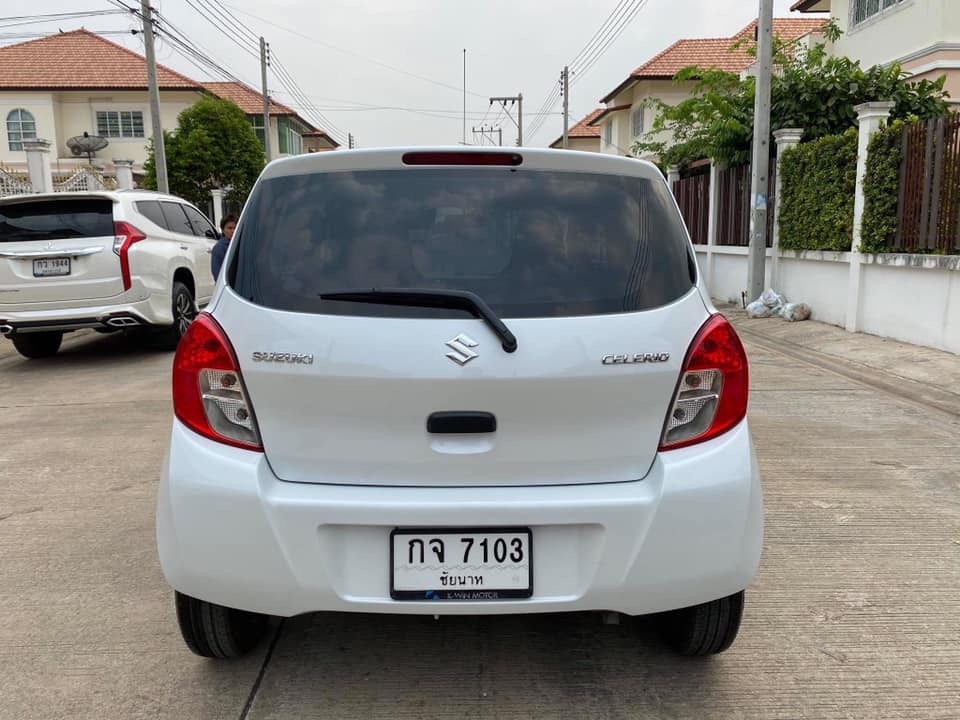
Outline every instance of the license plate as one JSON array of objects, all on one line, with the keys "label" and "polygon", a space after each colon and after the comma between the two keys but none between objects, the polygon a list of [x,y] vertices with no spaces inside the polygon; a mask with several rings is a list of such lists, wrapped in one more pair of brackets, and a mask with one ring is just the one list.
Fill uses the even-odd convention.
[{"label": "license plate", "polygon": [[67,257],[62,258],[33,259],[33,273],[34,277],[60,276],[69,275],[71,272],[71,259]]},{"label": "license plate", "polygon": [[391,532],[391,596],[394,600],[477,601],[530,598],[533,591],[532,564],[532,534],[529,528],[437,529],[398,529]]}]

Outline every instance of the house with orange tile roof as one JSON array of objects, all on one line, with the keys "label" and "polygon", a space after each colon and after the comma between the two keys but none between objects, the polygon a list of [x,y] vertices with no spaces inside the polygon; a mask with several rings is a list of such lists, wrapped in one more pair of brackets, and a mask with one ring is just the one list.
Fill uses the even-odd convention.
[{"label": "house with orange tile roof", "polygon": [[[39,138],[50,142],[51,162],[55,172],[67,173],[88,161],[85,154],[75,155],[68,144],[70,138],[86,134],[106,137],[109,146],[95,153],[94,162],[111,170],[112,159],[134,160],[134,172],[141,172],[152,127],[145,60],[141,55],[82,28],[0,48],[0,164],[13,169],[25,167],[24,141]],[[255,90],[236,82],[219,83],[198,81],[158,64],[161,124],[166,131],[176,128],[178,115],[205,95],[213,95],[233,101],[247,114],[262,140],[263,136],[262,98]],[[284,154],[304,153],[303,134],[321,132],[325,149],[337,148],[335,141],[285,105],[273,101],[270,110],[272,147]]]},{"label": "house with orange tile roof", "polygon": [[898,62],[912,78],[933,80],[945,75],[947,90],[953,98],[960,98],[960,2],[956,0],[797,0],[790,9],[798,13],[829,12],[836,20],[843,34],[836,43],[827,45],[832,54],[858,60],[865,67]]},{"label": "house with orange tile roof", "polygon": [[[601,133],[601,152],[612,154],[629,155],[634,141],[652,128],[656,111],[652,103],[658,99],[669,105],[675,105],[689,98],[694,90],[694,82],[677,83],[674,79],[678,72],[691,66],[722,70],[743,75],[750,72],[756,60],[751,51],[755,46],[756,20],[731,37],[686,39],[679,40],[636,69],[600,101],[606,106],[591,122]],[[810,43],[817,38],[826,20],[822,18],[775,18],[773,33],[783,41],[798,41]]]},{"label": "house with orange tile roof", "polygon": [[[597,108],[574,125],[568,129],[568,149],[592,152],[600,152],[600,145],[601,131],[600,127],[591,124],[594,119],[603,112],[603,108]],[[563,149],[563,143],[562,135],[550,144],[550,148]]]}]

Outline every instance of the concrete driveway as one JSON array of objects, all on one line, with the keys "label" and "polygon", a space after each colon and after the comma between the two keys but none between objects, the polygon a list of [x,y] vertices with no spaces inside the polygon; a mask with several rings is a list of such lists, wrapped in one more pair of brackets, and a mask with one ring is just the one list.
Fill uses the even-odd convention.
[{"label": "concrete driveway", "polygon": [[[60,356],[48,361],[24,361],[0,340],[0,718],[393,718],[818,718],[957,718],[960,696],[960,415],[891,384],[866,384],[850,361],[819,362],[817,349],[798,350],[782,336],[764,335],[757,325],[743,333],[752,359],[753,389],[751,419],[764,475],[767,509],[766,545],[760,577],[751,589],[740,639],[729,653],[703,661],[678,659],[659,647],[651,624],[604,626],[592,615],[441,619],[400,617],[315,615],[278,622],[268,642],[246,659],[218,664],[193,657],[180,642],[170,592],[162,580],[155,553],[153,518],[157,476],[171,417],[168,382],[171,354],[143,350],[126,338],[86,334],[70,338]],[[960,369],[960,358],[941,355],[944,369]],[[904,359],[915,351],[900,345]]]}]

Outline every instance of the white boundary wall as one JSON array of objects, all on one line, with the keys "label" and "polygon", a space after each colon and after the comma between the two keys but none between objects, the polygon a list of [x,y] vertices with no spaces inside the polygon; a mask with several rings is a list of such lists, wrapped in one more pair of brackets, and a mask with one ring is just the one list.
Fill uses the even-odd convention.
[{"label": "white boundary wall", "polygon": [[[815,320],[868,333],[960,354],[960,256],[917,255],[912,254],[855,255],[859,260],[851,273],[851,263],[854,253],[822,251],[779,251],[778,280],[771,280],[773,251],[767,250],[767,282],[790,300],[810,304]],[[741,302],[741,294],[747,287],[747,248],[696,245],[699,266],[712,296],[719,301]],[[857,270],[859,289],[854,285]]]}]

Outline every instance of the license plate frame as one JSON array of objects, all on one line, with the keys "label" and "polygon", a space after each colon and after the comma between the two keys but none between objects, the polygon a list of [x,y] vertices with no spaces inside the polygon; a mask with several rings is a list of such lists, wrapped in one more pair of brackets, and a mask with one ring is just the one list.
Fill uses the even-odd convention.
[{"label": "license plate frame", "polygon": [[[532,529],[528,527],[505,527],[435,528],[426,527],[396,528],[390,532],[389,549],[390,597],[396,601],[485,602],[507,600],[521,600],[531,598],[534,590]],[[468,536],[476,540],[484,536],[511,536],[525,538],[523,546],[526,563],[525,573],[526,577],[526,587],[455,586],[444,586],[438,580],[434,586],[412,589],[408,587],[397,588],[396,538],[415,536],[422,540],[454,538],[461,541]],[[459,564],[463,573],[463,563],[449,562],[436,566],[437,579],[442,571],[438,568],[455,570]],[[493,567],[472,571],[480,572],[484,580]],[[476,557],[471,546],[469,559],[473,561]],[[456,551],[461,551],[461,543],[456,542]],[[478,544],[477,553],[481,552]]]},{"label": "license plate frame", "polygon": [[37,258],[33,259],[32,266],[33,275],[35,278],[48,277],[60,277],[72,275],[72,262],[70,257],[54,257],[52,258]]}]

